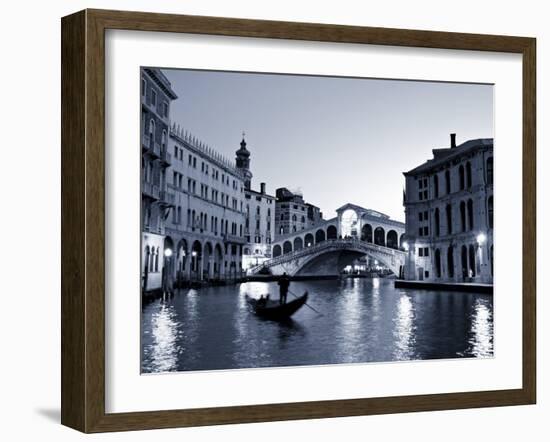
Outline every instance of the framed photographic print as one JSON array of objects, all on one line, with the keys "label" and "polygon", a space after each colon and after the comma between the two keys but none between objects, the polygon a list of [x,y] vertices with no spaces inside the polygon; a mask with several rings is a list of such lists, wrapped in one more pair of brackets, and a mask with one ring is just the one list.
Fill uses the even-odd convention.
[{"label": "framed photographic print", "polygon": [[536,399],[535,304],[536,225],[535,214],[535,40],[530,38],[97,10],[85,10],[62,19],[62,423],[85,432],[96,432],[529,404]]}]

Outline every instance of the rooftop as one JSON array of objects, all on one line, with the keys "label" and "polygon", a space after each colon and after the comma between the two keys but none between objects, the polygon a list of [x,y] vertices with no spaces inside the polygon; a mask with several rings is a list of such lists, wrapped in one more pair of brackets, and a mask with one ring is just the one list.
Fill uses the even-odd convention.
[{"label": "rooftop", "polygon": [[425,173],[431,171],[456,158],[467,154],[478,149],[486,147],[493,147],[493,138],[488,138],[484,139],[475,139],[467,141],[454,147],[432,149],[433,158],[428,160],[410,171],[404,173],[405,176],[411,175],[413,176]]}]

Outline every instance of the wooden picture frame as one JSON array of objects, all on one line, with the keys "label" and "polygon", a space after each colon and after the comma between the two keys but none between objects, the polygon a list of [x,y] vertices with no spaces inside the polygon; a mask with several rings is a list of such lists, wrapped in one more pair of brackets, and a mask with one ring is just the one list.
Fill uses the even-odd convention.
[{"label": "wooden picture frame", "polygon": [[[535,71],[536,41],[532,38],[302,23],[100,10],[85,10],[62,18],[62,406],[61,419],[63,424],[84,432],[97,432],[333,417],[528,404],[534,404],[536,399],[536,175],[536,75]],[[306,402],[107,414],[105,408],[105,143],[105,29],[152,31],[297,40],[516,53],[522,55],[523,71],[523,328],[523,386],[518,389]]]}]

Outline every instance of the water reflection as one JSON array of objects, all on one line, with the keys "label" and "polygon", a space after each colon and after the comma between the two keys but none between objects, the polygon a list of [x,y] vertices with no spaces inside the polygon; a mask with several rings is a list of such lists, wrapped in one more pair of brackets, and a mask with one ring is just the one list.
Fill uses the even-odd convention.
[{"label": "water reflection", "polygon": [[175,315],[172,307],[163,303],[157,313],[152,316],[152,333],[153,343],[150,356],[153,369],[152,371],[158,372],[167,371],[171,371],[176,368],[177,358],[177,324],[174,319]]},{"label": "water reflection", "polygon": [[275,322],[259,318],[250,311],[244,294],[256,297],[270,293],[272,298],[278,299],[276,283],[256,282],[230,286],[178,291],[174,297],[164,302],[158,300],[145,305],[142,314],[142,372],[184,371],[369,362],[466,357],[485,357],[493,355],[493,313],[492,298],[484,295],[394,289],[392,280],[376,279],[347,279],[340,281],[316,281],[292,282],[291,293],[301,294],[307,289],[310,294],[308,302],[318,313],[304,305],[288,322]]},{"label": "water reflection", "polygon": [[493,355],[493,331],[492,310],[484,299],[477,299],[474,305],[472,319],[471,336],[469,340],[470,348],[469,353],[475,357],[489,357]]},{"label": "water reflection", "polygon": [[400,296],[397,307],[396,317],[394,320],[394,329],[395,343],[394,360],[407,360],[414,359],[415,341],[414,308],[411,298],[407,295],[404,294]]}]

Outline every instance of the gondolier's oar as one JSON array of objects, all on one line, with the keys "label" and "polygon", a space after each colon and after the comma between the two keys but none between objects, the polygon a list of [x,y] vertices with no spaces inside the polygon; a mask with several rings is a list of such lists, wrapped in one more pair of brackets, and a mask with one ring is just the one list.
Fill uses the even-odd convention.
[{"label": "gondolier's oar", "polygon": [[[320,312],[311,306],[306,302],[303,304],[305,305],[311,309],[319,315],[322,316],[324,316],[324,314]],[[288,292],[296,298],[299,298],[299,296],[298,296],[291,291],[289,289]]]}]

